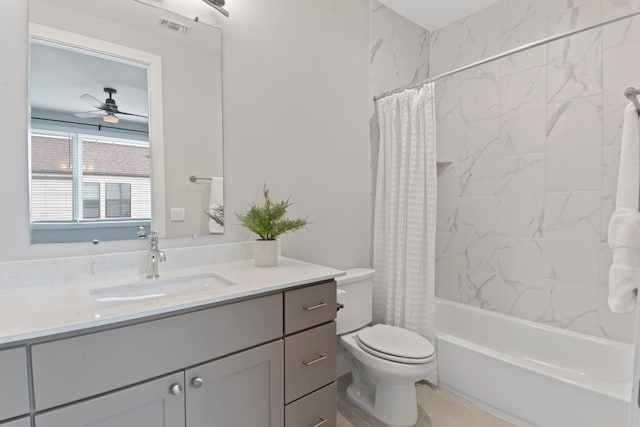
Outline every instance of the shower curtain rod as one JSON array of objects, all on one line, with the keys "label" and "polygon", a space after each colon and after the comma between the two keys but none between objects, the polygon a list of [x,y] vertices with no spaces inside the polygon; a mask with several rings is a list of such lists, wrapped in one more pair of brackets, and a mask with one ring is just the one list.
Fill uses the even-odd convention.
[{"label": "shower curtain rod", "polygon": [[[389,91],[373,97],[374,102],[394,94],[400,93],[406,90],[417,89],[446,77],[465,71],[490,62],[546,44],[555,41],[574,35],[604,26],[613,23],[640,15],[640,10],[626,14],[618,16],[601,22],[577,29],[572,30],[553,36],[548,37],[492,56],[441,74],[414,84],[409,85]],[[639,101],[634,97],[636,103]],[[636,104],[640,108],[640,104]]]}]

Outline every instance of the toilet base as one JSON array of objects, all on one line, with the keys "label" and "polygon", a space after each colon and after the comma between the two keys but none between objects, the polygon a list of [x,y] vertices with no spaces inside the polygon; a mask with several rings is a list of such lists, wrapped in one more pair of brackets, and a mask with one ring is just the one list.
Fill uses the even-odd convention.
[{"label": "toilet base", "polygon": [[375,395],[372,397],[368,391],[359,389],[353,381],[347,388],[347,395],[350,401],[366,413],[374,417],[392,427],[413,427],[417,423],[418,417],[416,393],[415,384],[387,384],[379,382],[375,385]]}]

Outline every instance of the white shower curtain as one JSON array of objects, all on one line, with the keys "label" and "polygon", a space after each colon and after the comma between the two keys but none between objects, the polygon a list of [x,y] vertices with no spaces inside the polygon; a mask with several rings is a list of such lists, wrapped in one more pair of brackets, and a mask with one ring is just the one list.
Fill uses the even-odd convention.
[{"label": "white shower curtain", "polygon": [[434,105],[434,88],[432,83],[418,90],[410,90],[378,100],[376,106],[380,131],[380,138],[375,195],[373,261],[375,271],[374,282],[374,317],[376,321],[412,330],[427,338],[435,345],[435,244],[437,177]]}]

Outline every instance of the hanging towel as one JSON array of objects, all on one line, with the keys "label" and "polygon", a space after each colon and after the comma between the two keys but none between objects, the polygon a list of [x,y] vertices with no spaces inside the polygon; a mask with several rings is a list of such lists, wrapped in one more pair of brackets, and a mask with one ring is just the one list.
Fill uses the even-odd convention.
[{"label": "hanging towel", "polygon": [[611,310],[616,313],[629,312],[635,310],[637,293],[640,277],[640,216],[639,207],[640,185],[640,127],[637,109],[633,104],[629,104],[625,111],[616,199],[616,208],[609,224],[608,235],[608,243],[613,253],[613,261],[609,274],[609,291],[608,304]]},{"label": "hanging towel", "polygon": [[224,233],[224,212],[223,189],[223,177],[212,177],[210,187],[209,208],[209,212],[217,217],[218,221],[211,219],[209,221],[209,232],[212,234]]}]

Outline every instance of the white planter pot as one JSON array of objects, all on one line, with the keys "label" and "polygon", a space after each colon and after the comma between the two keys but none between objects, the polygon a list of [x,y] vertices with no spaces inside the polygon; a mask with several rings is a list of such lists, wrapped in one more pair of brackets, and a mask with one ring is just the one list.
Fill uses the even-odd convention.
[{"label": "white planter pot", "polygon": [[254,265],[257,267],[272,267],[277,265],[278,261],[278,240],[258,240],[254,242],[253,255],[254,253]]}]

